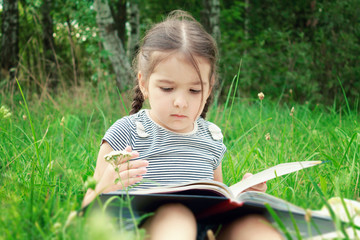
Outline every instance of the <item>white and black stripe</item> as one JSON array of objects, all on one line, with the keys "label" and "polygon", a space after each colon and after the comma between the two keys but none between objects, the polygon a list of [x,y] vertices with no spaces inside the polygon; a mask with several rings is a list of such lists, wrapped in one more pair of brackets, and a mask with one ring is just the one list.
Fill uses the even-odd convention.
[{"label": "white and black stripe", "polygon": [[[191,133],[181,134],[170,131],[160,126],[151,120],[147,110],[142,110],[136,114],[124,117],[115,122],[106,133],[103,140],[107,141],[114,150],[123,150],[127,146],[131,146],[133,150],[140,153],[139,159],[145,159],[149,161],[148,171],[144,176],[144,181],[131,189],[141,189],[188,181],[204,179],[213,179],[213,172],[219,165],[226,151],[226,148],[221,139],[217,140],[213,139],[212,134],[209,130],[211,123],[201,118],[197,119],[194,129]],[[136,122],[140,122],[143,126],[148,136],[144,137],[140,137],[137,131]]]}]

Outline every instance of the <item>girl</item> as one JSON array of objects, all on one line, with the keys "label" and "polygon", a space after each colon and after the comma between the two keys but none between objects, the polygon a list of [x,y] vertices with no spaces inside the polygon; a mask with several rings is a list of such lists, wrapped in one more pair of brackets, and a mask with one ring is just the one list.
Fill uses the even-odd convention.
[{"label": "girl", "polygon": [[[211,100],[211,94],[217,79],[217,48],[214,40],[193,17],[183,11],[175,11],[164,21],[156,25],[148,31],[139,50],[134,63],[137,74],[137,83],[130,117],[126,116],[119,120],[106,132],[101,145],[94,176],[98,183],[94,191],[89,190],[84,199],[83,205],[87,205],[98,193],[114,191],[139,183],[131,189],[138,189],[193,180],[206,179],[211,179],[222,182],[221,161],[226,150],[220,128],[204,119]],[[168,204],[159,208],[152,217],[145,221],[142,227],[146,229],[150,239],[203,239],[205,228],[215,228],[218,226],[207,226],[203,229],[198,225],[192,212],[181,204]],[[262,218],[257,216],[250,216],[228,224],[221,229],[217,239],[279,239],[281,235]],[[114,150],[124,149],[132,156],[124,159],[119,165],[121,182],[114,184],[118,176],[113,167],[104,160],[104,156]],[[141,110],[144,100],[149,100],[150,110]],[[257,186],[251,190],[266,191],[266,183]],[[125,163],[131,159],[130,164]]]}]

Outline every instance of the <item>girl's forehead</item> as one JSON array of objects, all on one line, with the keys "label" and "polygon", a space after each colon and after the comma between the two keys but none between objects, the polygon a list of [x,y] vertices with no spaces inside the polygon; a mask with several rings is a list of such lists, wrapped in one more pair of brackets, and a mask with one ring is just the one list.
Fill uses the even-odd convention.
[{"label": "girl's forehead", "polygon": [[158,51],[154,52],[151,58],[152,58],[153,64],[152,73],[157,71],[158,69],[164,67],[162,66],[167,65],[170,63],[176,63],[179,68],[182,66],[186,65],[191,68],[193,68],[196,73],[202,75],[202,78],[206,78],[207,80],[210,76],[211,72],[211,67],[209,62],[206,58],[199,56],[191,56],[190,54],[186,54],[182,52],[163,52]]},{"label": "girl's forehead", "polygon": [[204,57],[195,55],[187,54],[183,52],[179,51],[168,51],[170,52],[164,51],[154,51],[151,56],[152,61],[154,61],[159,63],[166,60],[170,58],[176,58],[179,60],[184,62],[185,63],[192,65],[191,56],[193,56],[194,61],[198,64],[210,64],[209,60]]}]

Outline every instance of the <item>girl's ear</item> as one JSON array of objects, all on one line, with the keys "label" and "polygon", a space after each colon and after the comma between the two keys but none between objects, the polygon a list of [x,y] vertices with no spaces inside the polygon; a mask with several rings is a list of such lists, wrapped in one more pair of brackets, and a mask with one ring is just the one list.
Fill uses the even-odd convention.
[{"label": "girl's ear", "polygon": [[139,87],[143,95],[144,99],[147,99],[148,94],[146,81],[145,80],[143,77],[142,73],[139,71],[137,75]]}]

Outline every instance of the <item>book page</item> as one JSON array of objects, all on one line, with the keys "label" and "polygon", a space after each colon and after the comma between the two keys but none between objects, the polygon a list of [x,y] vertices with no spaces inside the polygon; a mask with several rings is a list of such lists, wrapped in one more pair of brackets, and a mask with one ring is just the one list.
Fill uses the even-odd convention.
[{"label": "book page", "polygon": [[286,211],[290,211],[293,213],[305,214],[305,210],[284,200],[281,199],[263,192],[262,192],[249,191],[242,194],[241,193],[238,200],[242,202],[250,203],[254,203],[263,205],[267,202],[273,209]]},{"label": "book page", "polygon": [[[218,193],[218,194],[227,198],[232,198],[234,197],[232,193],[227,186],[223,183],[212,180],[196,180],[194,181],[189,181],[184,183],[176,184],[170,184],[165,186],[155,187],[147,189],[143,189],[131,191],[130,189],[130,192],[134,194],[144,195],[145,194],[153,194],[162,193],[160,194],[169,193],[173,193],[186,191],[191,190],[199,190],[199,191],[203,190],[212,191]],[[116,190],[115,192],[111,192],[112,194],[117,192]]]},{"label": "book page", "polygon": [[270,168],[256,174],[252,175],[252,176],[237,183],[229,187],[232,192],[236,196],[248,188],[252,187],[253,186],[283,175],[298,171],[300,170],[320,164],[323,161],[300,161],[302,162],[297,162],[283,163]]}]

